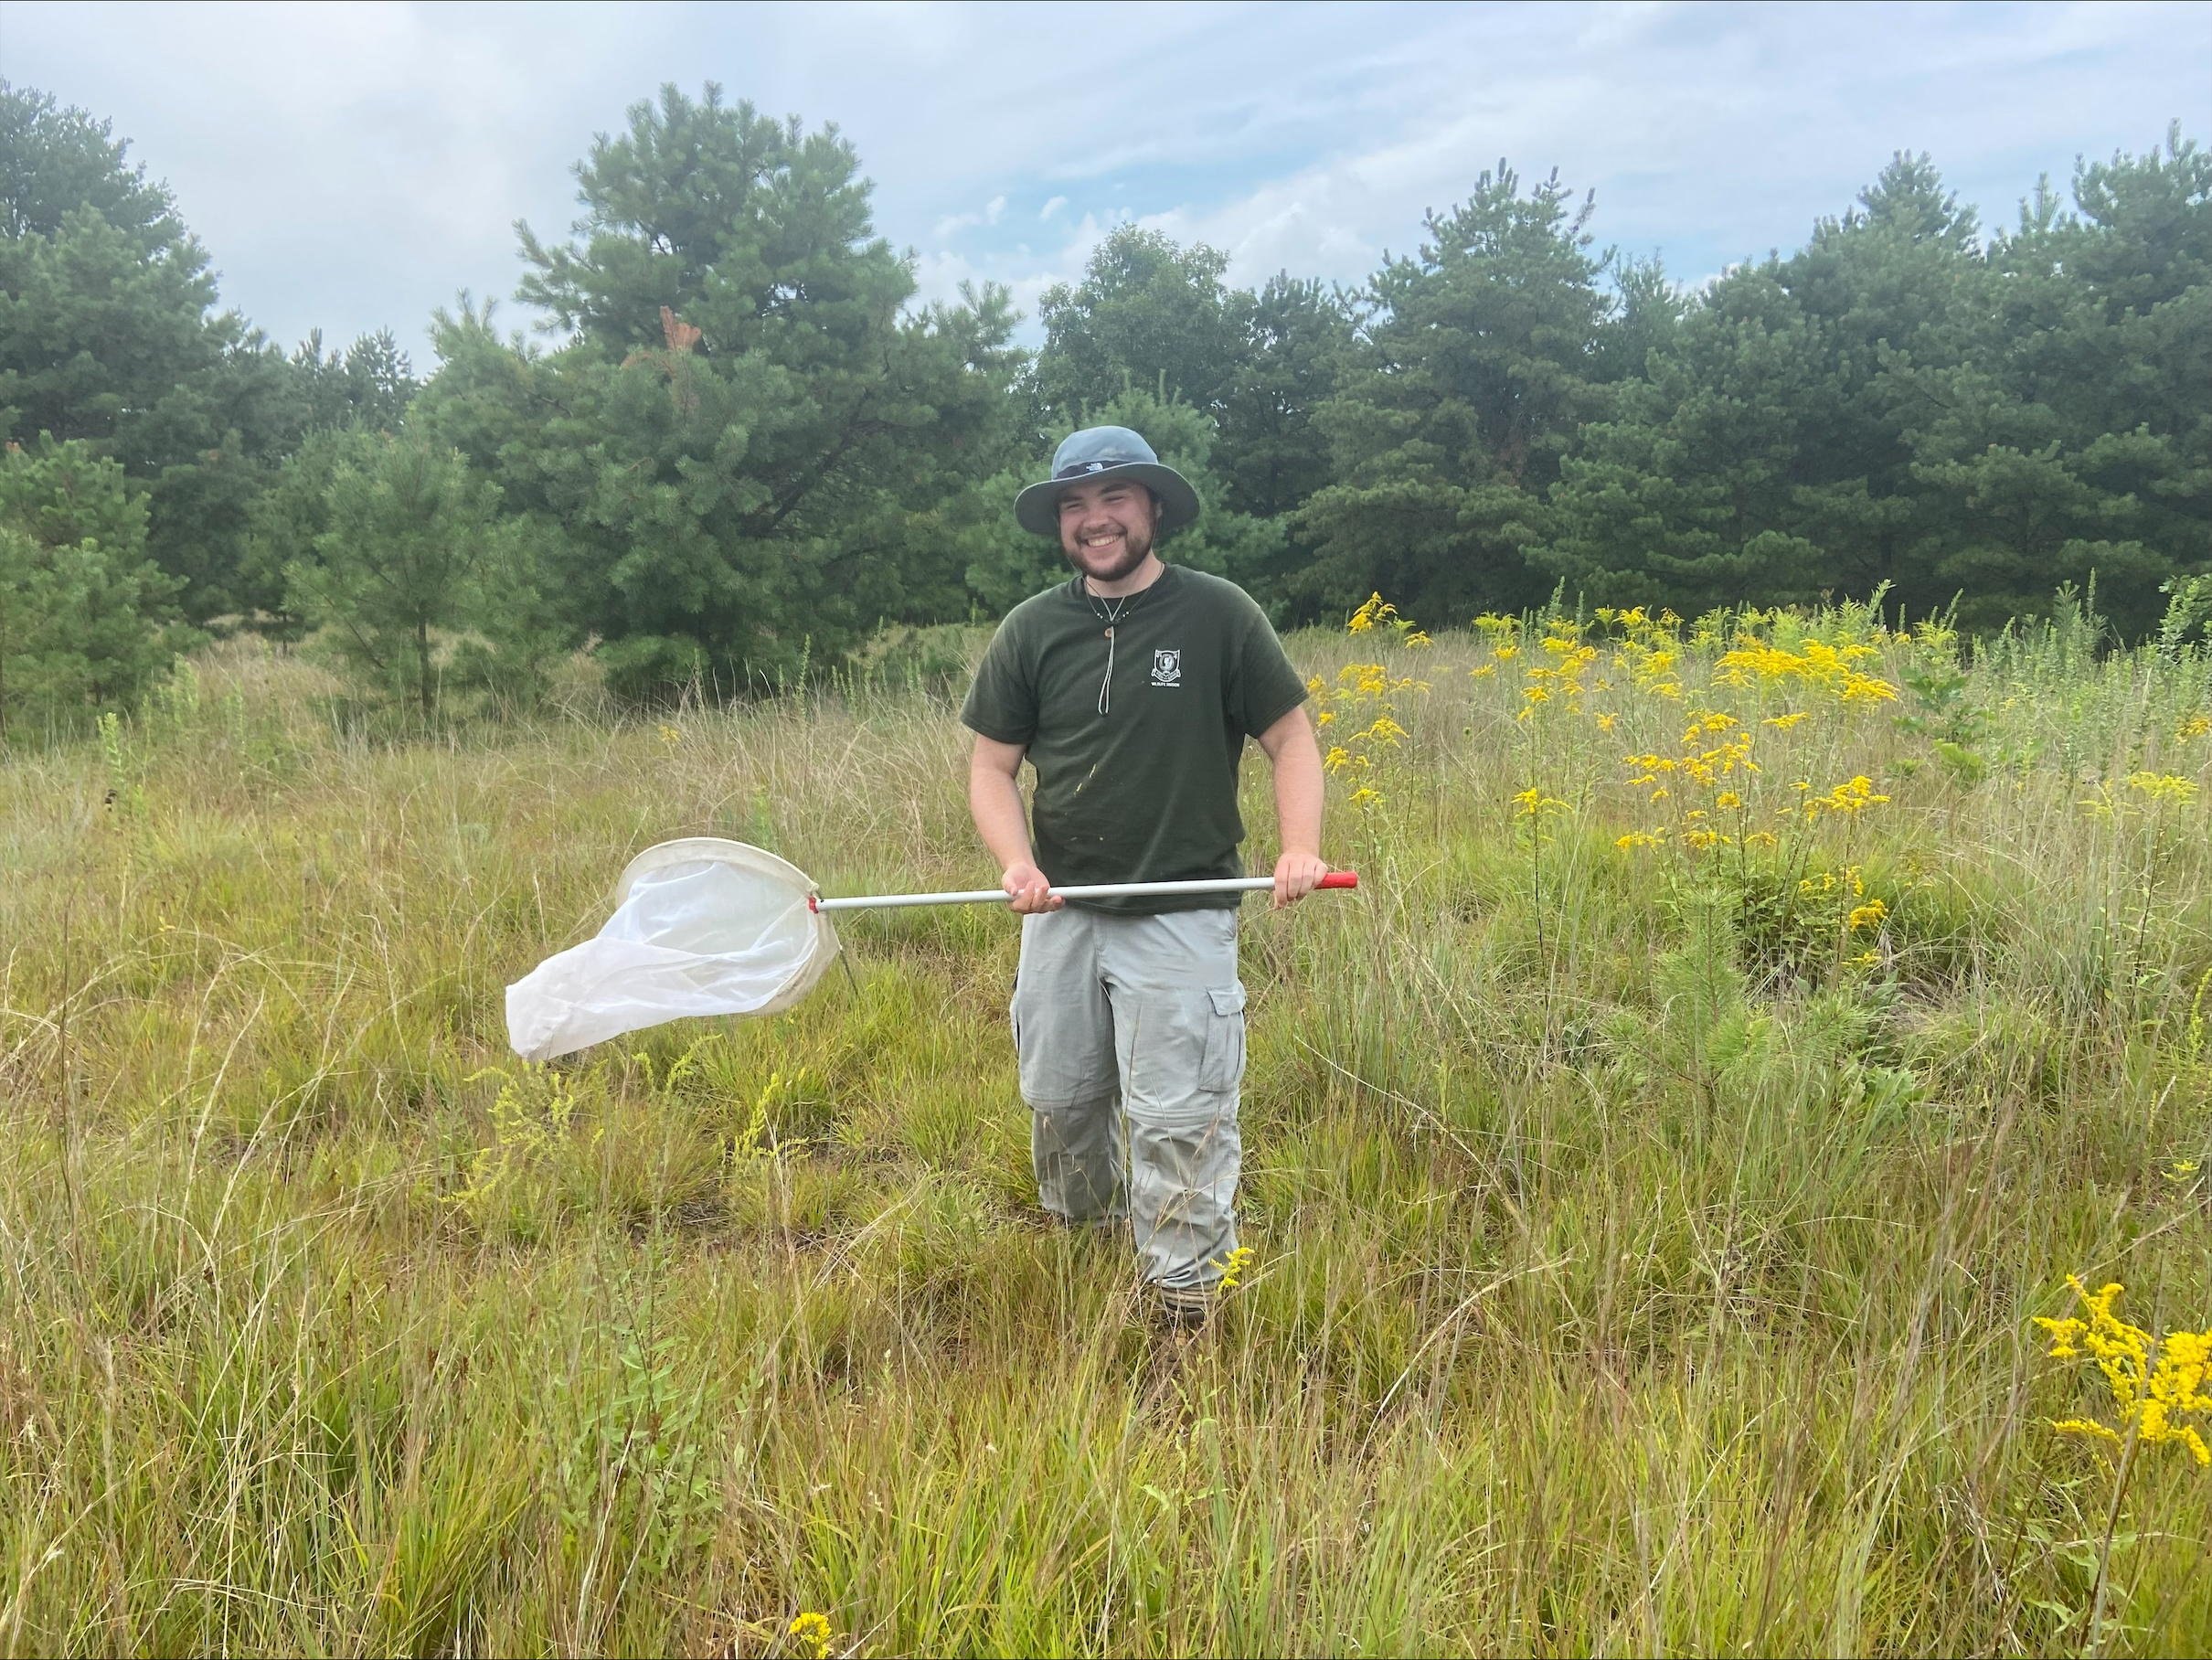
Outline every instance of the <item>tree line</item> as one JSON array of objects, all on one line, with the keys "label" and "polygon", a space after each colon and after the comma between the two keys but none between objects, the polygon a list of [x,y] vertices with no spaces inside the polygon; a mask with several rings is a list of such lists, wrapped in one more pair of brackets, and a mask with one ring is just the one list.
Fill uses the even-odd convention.
[{"label": "tree line", "polygon": [[1223,252],[1124,225],[1039,304],[1043,346],[1026,351],[1003,287],[919,304],[912,262],[876,234],[859,156],[837,133],[666,86],[577,164],[580,216],[565,240],[517,226],[536,338],[465,296],[431,319],[435,366],[420,379],[390,331],[285,352],[219,303],[206,252],[106,121],[0,81],[0,733],[132,700],[206,629],[245,626],[302,638],[422,712],[458,686],[526,700],[557,658],[589,646],[619,695],[646,700],[697,683],[739,691],[847,656],[884,626],[993,616],[1063,574],[1056,550],[1013,527],[1010,500],[1075,425],[1132,425],[1197,484],[1207,510],[1169,555],[1242,581],[1286,623],[1341,615],[1377,590],[1437,626],[1547,601],[1704,610],[1867,595],[1984,632],[2083,591],[2123,638],[2155,628],[2173,581],[2212,569],[2212,159],[2174,128],[2161,149],[2078,165],[2068,201],[2041,182],[2008,228],[1986,232],[1923,155],[1904,154],[1795,251],[1745,262],[1695,288],[1596,244],[1592,198],[1498,165],[1356,291],[1282,273],[1253,290],[1231,286]]}]

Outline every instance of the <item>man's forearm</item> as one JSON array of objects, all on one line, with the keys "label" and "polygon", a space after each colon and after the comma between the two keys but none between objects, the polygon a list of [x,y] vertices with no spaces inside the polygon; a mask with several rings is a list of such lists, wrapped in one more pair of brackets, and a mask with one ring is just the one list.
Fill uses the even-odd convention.
[{"label": "man's forearm", "polygon": [[1063,901],[1051,893],[1047,877],[1037,867],[1016,780],[1024,751],[1021,746],[999,742],[978,735],[971,764],[970,798],[972,816],[982,838],[1002,868],[1002,881],[1016,914],[1029,915],[1060,909]]},{"label": "man's forearm", "polygon": [[1312,739],[1284,742],[1273,759],[1273,777],[1281,850],[1285,853],[1319,856],[1324,817],[1324,784],[1322,764]]},{"label": "man's forearm", "polygon": [[1004,871],[1034,859],[1026,816],[1015,779],[994,767],[979,765],[971,770],[970,794],[972,814],[979,835]]},{"label": "man's forearm", "polygon": [[1258,740],[1271,762],[1281,849],[1274,873],[1274,907],[1279,910],[1310,893],[1328,868],[1319,857],[1324,798],[1324,771],[1312,724],[1302,705],[1289,711]]}]

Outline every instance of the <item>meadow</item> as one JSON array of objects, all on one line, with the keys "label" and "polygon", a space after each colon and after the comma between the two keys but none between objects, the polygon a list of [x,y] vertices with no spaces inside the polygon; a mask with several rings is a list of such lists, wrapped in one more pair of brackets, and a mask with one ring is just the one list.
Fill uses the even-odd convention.
[{"label": "meadow", "polygon": [[[1968,652],[1938,622],[1894,632],[1866,609],[1658,621],[1636,613],[1498,619],[1432,640],[1372,605],[1348,632],[1299,633],[1334,779],[1328,855],[1363,882],[1278,914],[1246,907],[1245,1265],[1216,1321],[1190,1337],[1152,1325],[1122,1239],[1055,1228],[1036,1208],[1005,1014],[1018,937],[1006,915],[973,909],[842,919],[845,964],[784,1017],[669,1027],[536,1069],[505,1049],[504,985],[601,924],[613,877],[645,845],[705,833],[768,846],[837,892],[989,883],[965,811],[960,676],[907,658],[745,705],[622,715],[578,672],[545,710],[414,730],[251,639],[203,654],[137,718],[0,761],[0,1637],[6,1653],[2201,1653],[2212,1648],[2212,1473],[2201,1462],[2203,1328],[2212,1325],[2212,869],[2199,785],[2212,759],[2212,660],[2175,624],[2140,650],[2103,649],[2079,609]],[[1246,769],[1250,864],[1272,860],[1264,764]]]}]

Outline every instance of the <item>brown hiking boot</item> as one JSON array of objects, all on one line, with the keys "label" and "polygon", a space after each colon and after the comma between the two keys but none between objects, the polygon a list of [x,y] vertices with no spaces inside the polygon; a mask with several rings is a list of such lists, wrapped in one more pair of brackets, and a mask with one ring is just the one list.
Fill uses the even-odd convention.
[{"label": "brown hiking boot", "polygon": [[1207,1322],[1218,1299],[1211,1287],[1170,1287],[1154,1285],[1150,1288],[1158,1314],[1168,1325],[1188,1330],[1199,1328]]}]

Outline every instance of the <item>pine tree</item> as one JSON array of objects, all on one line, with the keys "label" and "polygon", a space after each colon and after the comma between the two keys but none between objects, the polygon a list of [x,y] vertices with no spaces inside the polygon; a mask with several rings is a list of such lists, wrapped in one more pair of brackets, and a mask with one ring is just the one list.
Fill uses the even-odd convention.
[{"label": "pine tree", "polygon": [[1091,254],[1081,283],[1054,285],[1040,297],[1039,314],[1048,336],[1036,366],[1037,399],[1048,420],[1065,429],[1103,423],[1099,410],[1131,387],[1215,414],[1243,353],[1244,335],[1238,302],[1223,283],[1228,256],[1203,242],[1185,249],[1159,232],[1124,225],[1109,235]]},{"label": "pine tree", "polygon": [[293,559],[285,569],[292,604],[312,626],[324,628],[332,650],[367,678],[413,697],[424,720],[434,712],[439,690],[441,636],[474,620],[476,576],[494,538],[493,521],[500,495],[495,485],[473,476],[464,456],[422,437],[357,430],[335,441],[325,494],[326,528],[314,537],[311,555]]},{"label": "pine tree", "polygon": [[1360,350],[1316,418],[1331,442],[1336,480],[1312,497],[1296,519],[1317,556],[1290,584],[1314,604],[1348,610],[1379,589],[1424,619],[1462,618],[1480,609],[1532,603],[1547,586],[1521,557],[1544,518],[1544,497],[1581,426],[1607,411],[1610,391],[1595,378],[1594,346],[1610,303],[1597,285],[1606,261],[1590,253],[1590,200],[1576,208],[1555,175],[1524,196],[1518,177],[1501,162],[1460,208],[1427,218],[1429,239],[1417,256],[1393,260],[1374,278],[1366,299],[1375,314]]},{"label": "pine tree", "polygon": [[522,227],[526,298],[546,307],[569,342],[548,354],[498,336],[487,314],[441,314],[435,335],[442,365],[420,399],[427,426],[459,445],[502,484],[509,505],[559,527],[553,584],[576,627],[609,641],[601,655],[619,690],[645,697],[689,680],[701,665],[726,688],[837,656],[880,619],[932,619],[966,609],[951,505],[1012,461],[1013,313],[1002,290],[906,312],[915,286],[910,268],[874,234],[856,154],[831,128],[814,133],[723,102],[713,86],[696,103],[670,86],[656,103],[634,106],[625,133],[598,141],[579,172],[585,213],[571,244],[548,245]]},{"label": "pine tree", "polygon": [[175,595],[180,584],[164,576],[145,555],[147,515],[142,495],[129,489],[121,466],[81,442],[58,443],[48,439],[27,450],[11,443],[0,460],[0,740],[42,722],[67,730],[100,709],[130,708],[195,636],[175,623]]}]

